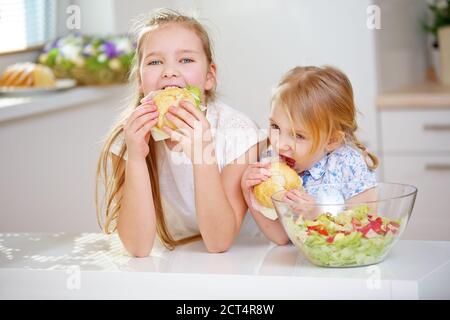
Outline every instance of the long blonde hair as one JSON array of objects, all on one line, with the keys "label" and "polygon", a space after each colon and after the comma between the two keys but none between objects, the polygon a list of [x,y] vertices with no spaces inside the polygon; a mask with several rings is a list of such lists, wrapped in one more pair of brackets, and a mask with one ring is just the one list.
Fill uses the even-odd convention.
[{"label": "long blonde hair", "polygon": [[[139,105],[143,95],[139,89],[139,68],[142,58],[142,44],[150,32],[167,23],[179,23],[195,32],[200,38],[209,65],[214,63],[211,42],[205,29],[196,19],[182,15],[175,11],[167,9],[159,9],[148,16],[140,16],[132,28],[135,38],[136,52],[130,72],[129,81],[133,93],[126,109],[108,134],[101,151],[97,166],[95,198],[98,224],[103,231],[108,234],[116,231],[116,222],[121,206],[122,199],[117,196],[123,186],[125,179],[124,161],[111,162],[111,147],[119,136],[123,133],[123,127],[131,112]],[[162,206],[158,174],[156,142],[150,137],[149,144],[149,153],[146,158],[147,165],[151,183],[156,219],[156,231],[163,244],[171,250],[176,246],[201,239],[200,234],[181,239],[175,240],[170,233],[167,227]],[[205,92],[205,103],[215,100],[215,88]],[[127,146],[123,143],[118,156],[122,159],[127,150]],[[100,185],[105,187],[102,205],[100,201]]]},{"label": "long blonde hair", "polygon": [[375,154],[369,152],[364,144],[357,138],[356,133],[358,127],[356,119],[357,112],[355,107],[352,86],[347,76],[339,70],[330,66],[320,67],[306,66],[304,67],[296,67],[288,71],[281,79],[272,97],[272,104],[278,104],[284,108],[293,128],[295,123],[300,123],[311,136],[314,143],[309,153],[313,153],[334,135],[338,134],[342,135],[345,142],[353,145],[361,151],[369,168],[373,170],[378,167],[379,161]]}]

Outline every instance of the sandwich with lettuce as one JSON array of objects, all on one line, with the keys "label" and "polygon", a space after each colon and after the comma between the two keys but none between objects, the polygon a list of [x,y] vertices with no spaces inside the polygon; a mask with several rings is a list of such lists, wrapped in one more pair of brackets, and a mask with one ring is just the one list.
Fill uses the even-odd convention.
[{"label": "sandwich with lettuce", "polygon": [[188,86],[184,88],[174,87],[168,87],[162,90],[159,90],[152,93],[152,99],[156,106],[159,113],[157,124],[152,129],[151,133],[154,140],[158,141],[167,139],[171,137],[163,130],[163,126],[167,126],[176,131],[177,127],[173,123],[167,120],[165,116],[170,106],[178,107],[180,101],[185,100],[190,102],[201,111],[206,110],[201,104],[201,92],[199,88],[194,86]]}]

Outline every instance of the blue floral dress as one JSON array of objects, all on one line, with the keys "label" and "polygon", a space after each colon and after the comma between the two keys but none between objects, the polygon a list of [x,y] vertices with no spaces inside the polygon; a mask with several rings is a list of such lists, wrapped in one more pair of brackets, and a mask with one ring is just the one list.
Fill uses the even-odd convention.
[{"label": "blue floral dress", "polygon": [[[361,153],[354,148],[344,143],[342,146],[327,155],[309,169],[299,174],[303,180],[303,186],[306,192],[313,196],[318,204],[342,204],[348,199],[356,195],[377,185],[377,178],[375,172],[369,169]],[[276,153],[270,148],[267,153],[267,156],[272,156]]]}]

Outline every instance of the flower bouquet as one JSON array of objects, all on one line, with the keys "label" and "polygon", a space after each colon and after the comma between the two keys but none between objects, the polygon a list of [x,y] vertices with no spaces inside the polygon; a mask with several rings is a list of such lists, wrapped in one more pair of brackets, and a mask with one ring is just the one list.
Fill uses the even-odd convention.
[{"label": "flower bouquet", "polygon": [[66,36],[58,38],[46,45],[43,50],[38,59],[40,63],[49,66],[53,71],[57,78],[71,78],[76,79],[79,84],[88,85],[95,85],[121,83],[126,81],[135,52],[135,45],[128,36],[114,36],[100,37],[77,34],[70,34]]}]

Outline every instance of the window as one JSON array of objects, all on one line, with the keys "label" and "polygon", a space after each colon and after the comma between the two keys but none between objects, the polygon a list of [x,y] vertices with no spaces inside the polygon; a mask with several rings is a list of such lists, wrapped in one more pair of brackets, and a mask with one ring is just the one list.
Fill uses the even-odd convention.
[{"label": "window", "polygon": [[49,40],[55,37],[56,4],[56,0],[0,0],[0,53],[12,51],[23,50],[27,48],[43,44]]}]

